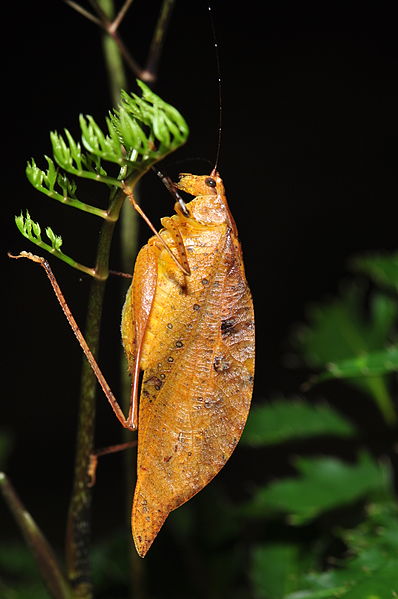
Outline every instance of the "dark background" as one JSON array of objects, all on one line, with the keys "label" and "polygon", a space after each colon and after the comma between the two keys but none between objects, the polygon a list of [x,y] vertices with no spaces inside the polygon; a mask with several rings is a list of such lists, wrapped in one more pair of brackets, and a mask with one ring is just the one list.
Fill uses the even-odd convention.
[{"label": "dark background", "polygon": [[[254,297],[257,325],[257,371],[254,401],[296,392],[303,374],[289,370],[283,362],[292,328],[305,317],[306,305],[337,293],[342,280],[347,276],[347,259],[355,253],[396,248],[398,58],[393,3],[262,3],[249,0],[243,3],[213,1],[222,79],[222,141],[219,167],[240,234],[248,278]],[[91,113],[100,121],[111,105],[101,51],[99,30],[60,1],[14,4],[6,18],[11,33],[3,60],[3,135],[5,152],[3,176],[2,279],[7,306],[3,312],[4,345],[1,426],[12,433],[12,452],[6,467],[25,503],[58,547],[63,545],[63,528],[71,482],[81,353],[41,270],[29,262],[7,260],[6,251],[35,250],[14,228],[13,215],[28,207],[33,219],[63,235],[65,252],[88,264],[93,263],[99,220],[51,201],[32,188],[24,176],[25,163],[32,155],[43,168],[42,154],[50,154],[49,130],[68,128],[77,136],[78,113]],[[191,131],[188,143],[161,165],[173,178],[180,172],[209,173],[216,154],[219,109],[216,60],[206,1],[177,2],[163,52],[156,92],[183,112]],[[95,539],[122,522],[123,496],[119,457],[106,458],[94,494]],[[117,386],[121,281],[113,279],[108,288],[100,361],[113,386]],[[144,61],[160,2],[136,0],[122,29],[125,42],[139,62]],[[52,264],[78,322],[83,324],[89,282],[84,276],[53,259]],[[150,174],[142,184],[142,202],[155,223],[173,211],[170,196]],[[221,475],[231,495],[250,486],[251,465],[245,461],[245,450],[238,450]],[[121,428],[100,396],[98,422],[98,446],[119,441]],[[377,410],[362,397],[359,415],[368,426],[378,426]],[[9,539],[18,537],[18,531],[1,505],[1,528]],[[91,202],[103,206],[104,190],[91,184]],[[119,269],[116,237],[111,267]],[[141,244],[150,236],[146,227],[141,225]]]}]

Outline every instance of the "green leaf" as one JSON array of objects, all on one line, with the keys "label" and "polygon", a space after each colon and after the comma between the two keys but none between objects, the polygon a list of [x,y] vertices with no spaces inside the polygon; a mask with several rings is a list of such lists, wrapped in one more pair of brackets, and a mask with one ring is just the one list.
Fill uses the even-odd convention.
[{"label": "green leaf", "polygon": [[62,245],[62,237],[58,235],[55,234],[50,227],[46,227],[46,234],[50,241],[52,246],[55,250],[59,251]]},{"label": "green leaf", "polygon": [[378,568],[362,575],[358,581],[354,583],[353,587],[344,594],[341,598],[348,599],[383,599],[387,597],[393,598],[397,596],[398,590],[397,574],[398,570],[398,558],[385,555],[384,558],[384,563]]},{"label": "green leaf", "polygon": [[377,284],[391,288],[398,292],[398,253],[397,251],[390,254],[378,254],[366,256],[358,256],[351,260],[351,267],[356,270],[364,273],[367,275]]},{"label": "green leaf", "polygon": [[[121,187],[121,183],[116,178],[107,176],[106,171],[102,168],[99,157],[95,155],[94,150],[89,153],[84,153],[81,148],[80,143],[76,142],[68,130],[65,130],[65,138],[61,135],[54,131],[50,133],[50,137],[52,145],[53,155],[56,162],[60,167],[69,173],[81,178],[89,179],[98,182],[104,183],[112,186]],[[106,160],[110,160],[109,156]],[[119,163],[119,160],[114,161]]]},{"label": "green leaf", "polygon": [[[92,276],[95,276],[95,270],[79,263],[72,258],[61,251],[62,242],[62,237],[54,233],[50,227],[46,227],[45,231],[47,236],[51,243],[50,245],[42,240],[41,235],[41,229],[40,225],[32,220],[27,210],[25,218],[22,213],[18,216],[15,217],[16,224],[21,233],[34,244],[50,253],[74,268]],[[30,253],[22,252],[18,257],[28,257]]]},{"label": "green leaf", "polygon": [[136,162],[138,156],[140,155],[144,156],[150,153],[150,140],[140,125],[136,120],[132,119],[128,112],[122,107],[114,117],[108,127],[111,127],[111,131],[120,135],[124,145],[127,149],[127,158],[133,162]]},{"label": "green leaf", "polygon": [[368,322],[367,343],[369,349],[380,349],[388,343],[398,323],[398,304],[396,300],[382,293],[374,293],[370,298],[369,304],[370,318]]},{"label": "green leaf", "polygon": [[40,186],[43,180],[44,172],[38,168],[33,158],[31,161],[27,163],[26,170],[26,175],[30,183],[35,187]]},{"label": "green leaf", "polygon": [[387,501],[382,503],[371,503],[367,508],[368,518],[356,528],[342,533],[342,536],[349,546],[359,553],[366,548],[371,548],[374,544],[376,538],[378,543],[389,550],[398,551],[398,506],[396,502]]},{"label": "green leaf", "polygon": [[[118,109],[112,111],[106,120],[107,131],[103,131],[92,116],[80,116],[81,142],[75,140],[69,130],[65,129],[63,135],[53,131],[50,135],[54,159],[45,156],[48,167],[46,171],[40,169],[32,159],[26,167],[26,175],[31,184],[45,195],[62,203],[96,215],[112,223],[117,221],[126,195],[132,193],[136,184],[152,165],[186,142],[188,134],[187,124],[179,112],[157,96],[144,83],[137,81],[143,96],[122,92],[122,100]],[[40,226],[32,221],[28,215],[24,220],[22,215],[16,218],[16,223],[21,233],[31,241],[75,268],[92,276],[105,277],[105,273],[97,271],[79,263],[60,251],[62,240],[49,228],[45,229],[52,246],[42,241]],[[80,178],[88,179],[105,184],[110,188],[108,209],[103,210],[80,201],[76,196],[77,187],[75,181],[68,178],[65,172]],[[101,161],[113,162],[118,165],[116,176],[108,176]]]},{"label": "green leaf", "polygon": [[53,232],[50,227],[45,228],[47,236],[51,242],[51,246],[42,241],[41,236],[41,228],[39,224],[31,219],[29,212],[27,210],[25,218],[22,213],[18,216],[15,217],[15,221],[18,228],[21,233],[32,242],[44,249],[51,252],[53,250],[59,250],[62,244],[62,238]]},{"label": "green leaf", "polygon": [[115,133],[115,131],[110,121],[106,121],[110,135],[104,134],[101,129],[92,116],[88,115],[86,117],[80,115],[79,120],[82,133],[82,143],[88,152],[110,162],[114,162],[121,165],[125,163],[123,147],[119,138]]},{"label": "green leaf", "polygon": [[[76,192],[77,186],[75,181],[67,177],[65,173],[56,168],[51,158],[45,156],[48,164],[48,171],[43,171],[38,167],[33,159],[27,164],[26,170],[26,174],[29,181],[37,190],[51,198],[70,206],[74,207],[86,212],[99,216],[104,219],[108,218],[107,210],[103,210],[80,201],[76,197]],[[100,173],[106,175],[105,171]]]},{"label": "green leaf", "polygon": [[326,364],[355,356],[367,351],[382,349],[388,342],[388,336],[398,316],[398,306],[396,301],[377,293],[372,296],[370,303],[370,311],[369,318],[365,319],[362,315],[364,310],[364,292],[358,285],[351,285],[342,293],[341,297],[324,304],[312,307],[308,312],[308,326],[300,328],[294,339],[296,346],[310,367],[321,367]]},{"label": "green leaf", "polygon": [[320,374],[319,376],[314,377],[313,382],[321,382],[333,378],[347,378],[382,375],[391,372],[398,371],[398,346],[392,346],[386,349],[365,354],[358,357],[328,364],[327,367],[328,372]]},{"label": "green leaf", "polygon": [[[112,111],[106,120],[107,132],[103,131],[91,115],[80,115],[81,138],[85,151],[80,144],[66,128],[63,135],[53,131],[50,135],[55,162],[64,170],[76,176],[93,180],[120,188],[122,185],[118,178],[108,176],[100,160],[116,163],[121,167],[128,167],[125,179],[129,179],[136,170],[142,174],[153,164],[184,143],[188,135],[188,127],[179,112],[162,100],[143,83],[138,81],[142,91],[142,98],[135,94],[122,93],[122,100],[119,108]],[[38,189],[48,186],[52,192],[55,182],[50,163],[47,179],[43,171],[39,171],[33,161],[27,167],[27,175],[31,183]]]},{"label": "green leaf", "polygon": [[47,160],[48,168],[44,178],[47,185],[50,190],[53,190],[56,182],[57,182],[57,174],[58,176],[57,170],[53,161],[50,157],[46,156],[45,155],[46,162]]},{"label": "green leaf", "polygon": [[300,554],[300,548],[297,544],[280,542],[278,543],[271,543],[261,546],[255,547],[252,553],[250,575],[255,594],[256,599],[284,599],[287,593],[293,592],[297,587],[300,572],[302,568],[302,562]]},{"label": "green leaf", "polygon": [[324,435],[333,435],[346,437],[354,435],[356,431],[353,425],[331,407],[326,404],[315,404],[303,399],[278,399],[260,406],[254,406],[251,411],[242,438],[242,442],[248,445],[255,446],[271,445],[300,438],[306,438]]},{"label": "green leaf", "polygon": [[76,182],[70,179],[62,172],[57,174],[56,181],[62,191],[63,196],[62,200],[65,202],[68,199],[76,199],[76,191],[77,187]]},{"label": "green leaf", "polygon": [[[382,351],[389,345],[389,338],[398,317],[398,303],[392,299],[379,293],[374,293],[369,302],[369,316],[366,320],[362,315],[364,308],[364,294],[362,289],[356,285],[351,285],[340,297],[328,303],[311,308],[308,314],[309,325],[298,331],[294,340],[296,347],[308,365],[313,368],[320,368],[346,360],[359,359],[373,351]],[[386,379],[384,373],[373,376],[350,379],[350,383],[370,394],[381,411],[386,421],[391,424],[395,422],[395,411],[388,390]]]},{"label": "green leaf", "polygon": [[295,525],[301,525],[306,523],[329,510],[346,505],[375,493],[388,494],[388,473],[385,467],[376,463],[367,453],[359,455],[358,464],[347,464],[336,458],[329,457],[307,458],[296,458],[295,463],[299,476],[274,482],[256,492],[252,499],[244,507],[244,513],[251,516],[262,516],[273,513],[286,513],[289,521]]},{"label": "green leaf", "polygon": [[112,124],[120,136],[128,157],[134,150],[152,162],[158,160],[185,143],[188,135],[188,128],[186,122],[177,110],[151,91],[149,87],[141,81],[136,80],[142,92],[141,98],[136,94],[129,94],[123,91],[121,95],[121,105],[119,109],[114,111],[111,117]]},{"label": "green leaf", "polygon": [[285,599],[309,599],[326,598],[359,599],[384,599],[389,597],[393,598],[398,591],[398,514],[397,505],[387,502],[378,504],[371,504],[368,508],[368,518],[357,527],[348,531],[342,531],[340,535],[347,546],[346,557],[337,562],[337,567],[323,572],[313,572],[303,575],[302,581],[297,587],[297,591],[288,595]]}]

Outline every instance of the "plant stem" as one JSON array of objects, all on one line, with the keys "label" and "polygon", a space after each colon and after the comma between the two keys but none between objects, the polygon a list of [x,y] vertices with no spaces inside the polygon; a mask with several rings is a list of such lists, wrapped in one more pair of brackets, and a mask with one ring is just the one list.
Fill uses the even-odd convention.
[{"label": "plant stem", "polygon": [[[66,551],[66,558],[68,577],[74,589],[76,597],[88,599],[92,596],[91,574],[89,560],[91,490],[88,485],[88,474],[89,460],[93,447],[95,416],[95,402],[96,380],[88,363],[85,359],[82,365],[81,384],[74,475],[74,481],[67,522]],[[94,355],[97,356],[99,339],[98,335],[104,289],[105,285],[103,281],[93,280],[91,286],[86,324],[85,337]]]},{"label": "plant stem", "polygon": [[[84,359],[82,367],[80,399],[73,489],[70,503],[67,526],[66,557],[69,578],[74,589],[75,596],[84,599],[90,599],[92,595],[91,571],[89,559],[90,551],[90,528],[91,488],[89,487],[88,470],[90,458],[94,445],[96,379],[88,362]],[[100,326],[106,280],[94,279],[91,284],[87,315],[85,337],[94,355],[98,354]],[[122,59],[114,41],[109,35],[103,35],[103,50],[105,57],[113,104],[117,105],[120,99],[120,90],[125,87],[126,81]],[[102,227],[97,251],[96,272],[104,274],[108,272],[109,252],[115,223],[105,222]],[[113,0],[101,0],[100,5],[107,14],[113,12]],[[116,208],[117,215],[123,203],[123,194],[117,193],[115,197],[119,199]]]},{"label": "plant stem", "polygon": [[143,72],[143,79],[148,82],[153,84],[156,80],[161,52],[163,48],[165,37],[173,8],[176,0],[163,0],[163,2],[151,43],[145,68]]},{"label": "plant stem", "polygon": [[[138,231],[137,213],[132,208],[128,202],[124,202],[122,209],[120,228],[120,262],[123,272],[131,272],[134,259],[137,251]],[[120,50],[114,39],[104,33],[103,40],[103,51],[108,74],[110,89],[113,102],[116,106],[120,99],[120,90],[127,88],[127,81]],[[133,596],[137,599],[146,599],[145,583],[144,562],[136,553],[133,543],[129,542],[130,584]],[[135,483],[136,448],[125,451],[124,460],[125,486],[127,491],[126,498],[126,525],[130,530],[132,494]],[[131,391],[131,382],[124,362],[123,349],[120,353],[121,402],[125,412],[128,413]],[[114,15],[113,0],[100,0],[99,4],[106,14],[108,18],[112,19]],[[124,429],[122,438],[125,442],[131,440],[131,434]],[[121,292],[125,295],[126,290],[123,284]]]},{"label": "plant stem", "polygon": [[[90,536],[88,517],[91,503],[91,493],[87,483],[88,464],[93,447],[96,383],[88,363],[84,360],[82,376],[82,385],[76,458],[74,487],[72,497],[68,527],[68,560],[70,576],[75,580],[79,579],[83,581],[75,589],[76,596],[88,598],[92,595],[91,581],[88,588],[83,579],[90,580],[89,552]],[[112,100],[115,106],[120,102],[120,90],[128,87],[122,59],[118,45],[108,34],[103,34],[103,49]],[[128,206],[123,212],[121,238],[121,260],[122,268],[131,270],[131,263],[136,252],[137,220],[135,211]],[[90,296],[87,320],[86,339],[93,350],[97,351],[104,286],[100,281],[93,281]],[[143,565],[130,542],[130,552],[132,583],[135,597],[142,598],[145,594],[143,588]],[[129,490],[129,514],[131,507],[131,486],[134,482],[133,452],[129,450],[126,454],[126,479]],[[130,382],[125,368],[122,377],[122,405],[127,406],[130,398]],[[109,18],[113,16],[114,9],[112,0],[100,0],[99,5]],[[108,231],[107,223],[104,224],[100,240],[104,239],[104,232]],[[103,253],[99,246],[98,253]]]},{"label": "plant stem", "polygon": [[[91,489],[89,485],[88,467],[94,443],[96,378],[88,362],[84,359],[82,367],[81,384],[73,487],[68,516],[66,542],[66,558],[68,577],[74,592],[75,597],[81,599],[90,599],[92,595],[91,571],[89,562],[90,544],[90,523]],[[98,244],[96,264],[96,271],[100,278],[92,280],[89,298],[85,335],[86,340],[95,357],[98,353],[100,326],[111,242],[116,222],[103,222]],[[119,189],[115,194],[110,209],[118,216],[125,195]]]},{"label": "plant stem", "polygon": [[[122,57],[119,49],[114,39],[109,34],[105,33],[102,37],[102,43],[105,62],[108,74],[108,80],[110,88],[111,96],[114,106],[118,106],[120,99],[120,95],[121,89],[126,89],[127,85],[127,81]],[[100,0],[98,4],[110,19],[113,17],[114,11],[113,0]]]},{"label": "plant stem", "polygon": [[[73,489],[68,514],[66,545],[66,557],[68,574],[76,599],[92,599],[92,585],[89,559],[90,547],[90,524],[91,490],[89,486],[88,467],[94,443],[96,378],[87,361],[83,360],[79,412]],[[85,337],[95,357],[98,353],[100,325],[105,287],[108,270],[110,245],[115,225],[123,204],[124,195],[119,189],[115,194],[109,210],[117,217],[114,221],[103,222],[98,245],[96,267],[97,278],[92,281],[89,298]],[[113,104],[117,105],[120,99],[120,90],[127,87],[122,57],[121,40],[109,31],[103,37],[103,49],[108,75]],[[155,32],[152,43],[146,71],[150,73],[151,81],[155,80],[157,67],[169,18],[174,0],[164,0],[163,6]],[[124,267],[130,264],[136,252],[137,238],[137,221],[135,212],[129,206],[123,217],[121,260]],[[145,595],[143,567],[143,563],[133,549],[131,544],[131,554],[132,588],[137,599],[144,599]],[[114,13],[113,0],[99,0],[98,5],[105,15],[111,19]],[[126,471],[128,478],[128,488],[132,483],[132,459],[131,452],[127,452]],[[125,375],[122,388],[126,397],[125,403],[130,399]]]}]

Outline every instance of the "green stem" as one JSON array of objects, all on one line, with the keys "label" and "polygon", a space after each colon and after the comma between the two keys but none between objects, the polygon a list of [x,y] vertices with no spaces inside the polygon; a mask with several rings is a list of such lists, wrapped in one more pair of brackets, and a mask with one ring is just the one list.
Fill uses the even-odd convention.
[{"label": "green stem", "polygon": [[68,206],[70,206],[97,216],[106,220],[108,217],[107,211],[85,203],[57,192],[53,190],[48,189],[42,185],[38,184],[34,186],[35,188],[52,199],[54,199]]},{"label": "green stem", "polygon": [[[119,104],[120,98],[120,93],[121,89],[126,89],[127,85],[127,81],[122,58],[120,51],[114,39],[109,34],[103,34],[102,39],[103,50],[107,71],[112,101],[115,107]],[[99,4],[108,15],[109,16],[113,16],[114,9],[112,0],[100,0]]]}]

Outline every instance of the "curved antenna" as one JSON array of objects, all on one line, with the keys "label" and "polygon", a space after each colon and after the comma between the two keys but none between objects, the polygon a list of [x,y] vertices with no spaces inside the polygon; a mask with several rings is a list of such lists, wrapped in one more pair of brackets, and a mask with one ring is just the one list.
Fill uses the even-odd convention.
[{"label": "curved antenna", "polygon": [[212,165],[213,163],[211,160],[203,156],[187,156],[187,157],[179,159],[180,160],[173,160],[172,165],[174,167],[178,166],[176,165],[186,164],[186,163],[198,161],[205,162],[209,165]]},{"label": "curved antenna", "polygon": [[222,131],[222,95],[221,72],[220,61],[217,38],[214,19],[213,14],[213,10],[210,2],[208,2],[208,12],[212,31],[216,60],[218,83],[219,112],[218,121],[218,138],[216,156],[215,164],[213,170],[217,172],[217,168],[220,154]]}]

